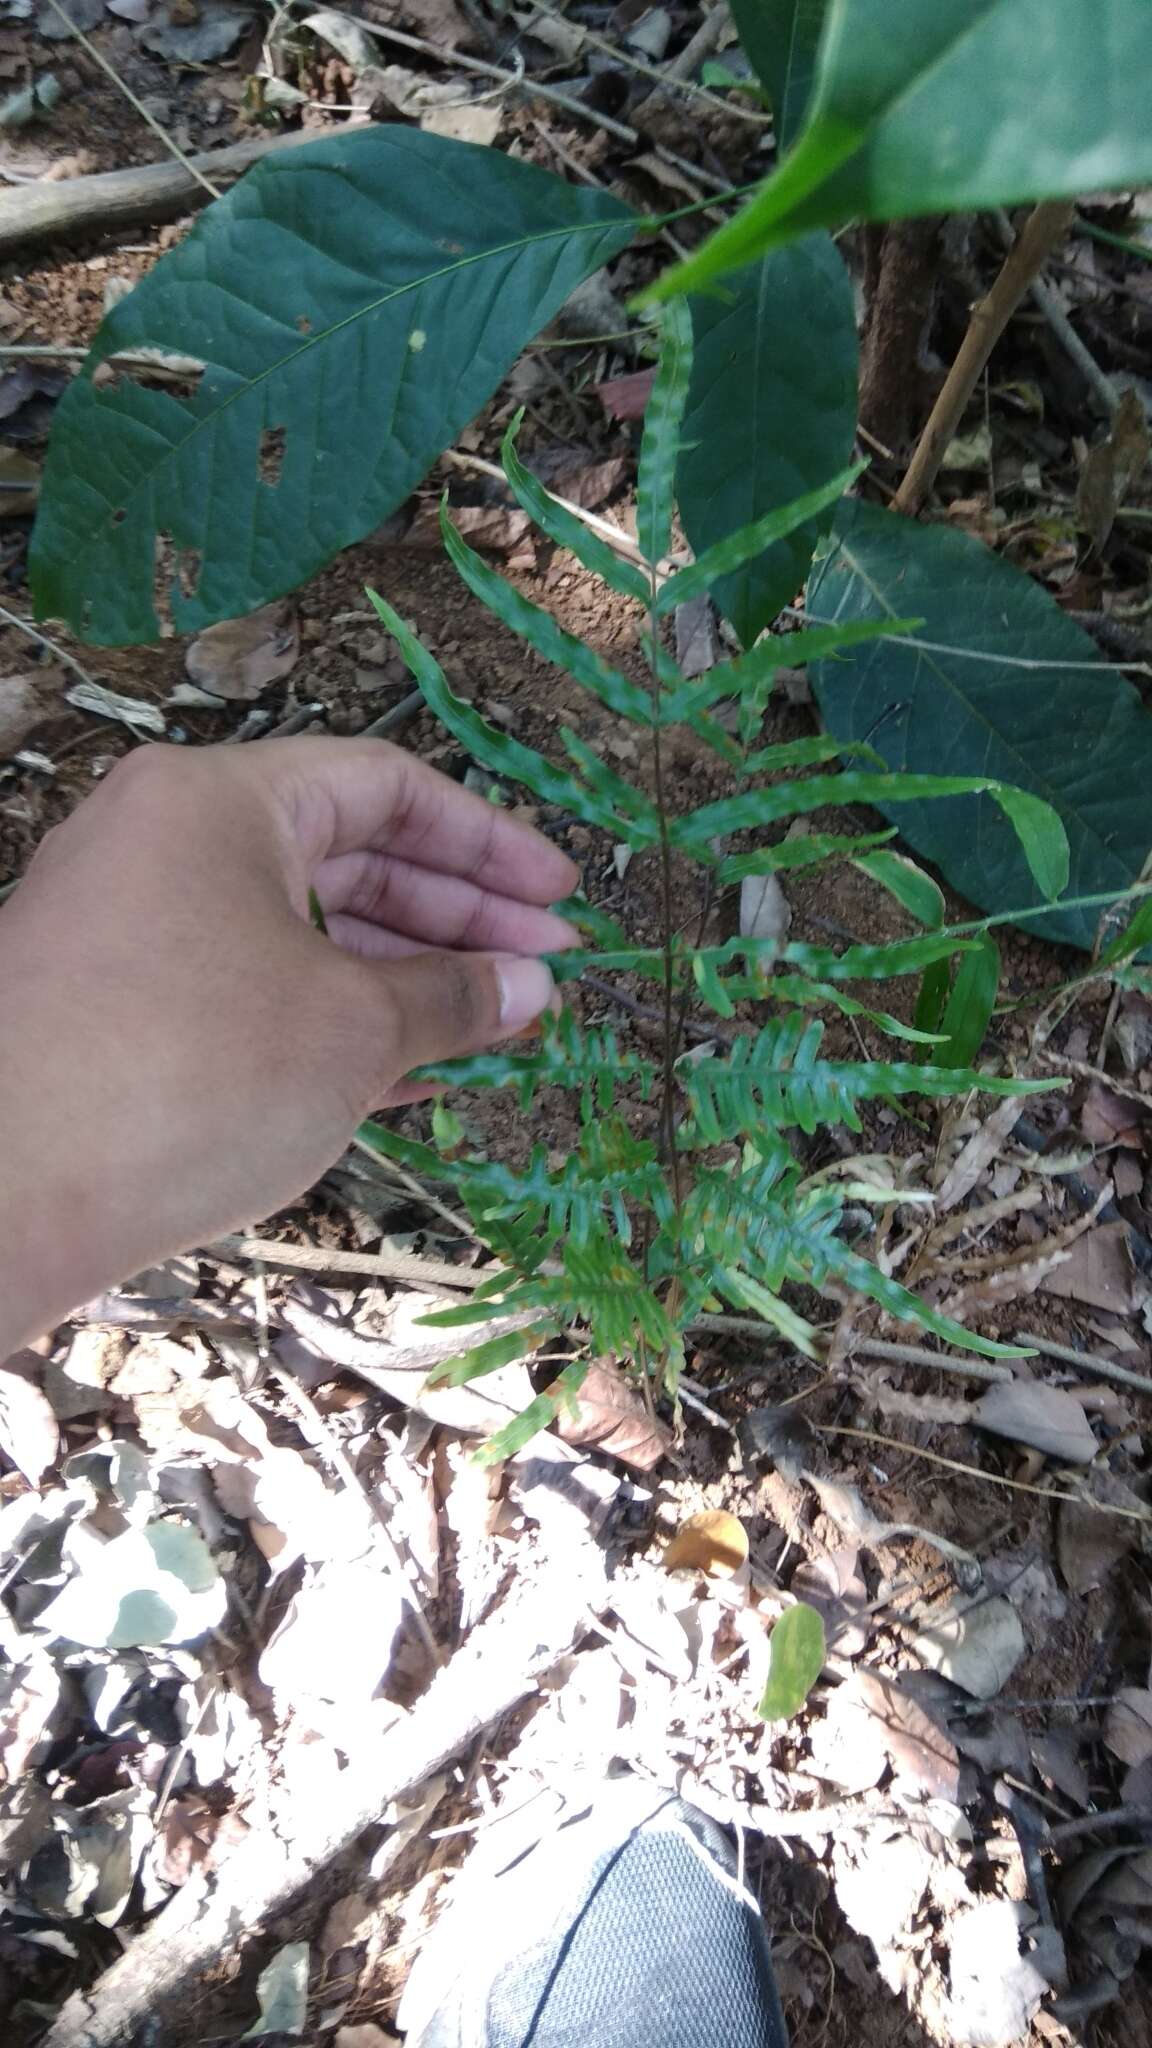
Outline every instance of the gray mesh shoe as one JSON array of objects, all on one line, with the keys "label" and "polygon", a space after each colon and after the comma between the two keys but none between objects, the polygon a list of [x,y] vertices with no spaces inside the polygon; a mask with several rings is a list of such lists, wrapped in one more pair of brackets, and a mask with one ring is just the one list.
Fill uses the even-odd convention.
[{"label": "gray mesh shoe", "polygon": [[695,1809],[639,1779],[598,1780],[584,1806],[569,1804],[542,1840],[538,1815],[527,1848],[522,1815],[518,1841],[500,1845],[501,1821],[482,1836],[409,1980],[398,2018],[409,2048],[788,2048],[757,1902],[738,1883],[734,1853],[720,1829]]}]

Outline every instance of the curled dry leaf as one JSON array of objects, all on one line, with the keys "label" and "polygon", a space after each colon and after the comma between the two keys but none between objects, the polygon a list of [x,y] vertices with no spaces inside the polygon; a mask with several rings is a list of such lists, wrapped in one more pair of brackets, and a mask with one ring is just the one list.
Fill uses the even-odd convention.
[{"label": "curled dry leaf", "polygon": [[730,1578],[746,1563],[749,1551],[748,1535],[736,1515],[722,1510],[703,1510],[689,1516],[677,1530],[664,1552],[663,1561],[665,1570],[690,1569],[717,1578]]},{"label": "curled dry leaf", "polygon": [[571,1407],[565,1401],[557,1418],[557,1431],[563,1440],[576,1447],[594,1445],[637,1470],[650,1471],[663,1459],[672,1441],[672,1430],[650,1414],[636,1385],[626,1380],[620,1368],[609,1359],[593,1360]]},{"label": "curled dry leaf", "polygon": [[1007,1140],[1023,1112],[1024,1098],[1010,1097],[1001,1102],[964,1146],[940,1185],[937,1197],[937,1212],[942,1213],[956,1206],[978,1183]]},{"label": "curled dry leaf", "polygon": [[1081,1107],[1079,1121],[1082,1134],[1093,1145],[1104,1147],[1118,1146],[1136,1150],[1142,1150],[1147,1130],[1146,1120],[1138,1103],[1097,1081],[1092,1081],[1088,1087]]},{"label": "curled dry leaf", "polygon": [[62,677],[59,672],[45,669],[10,675],[0,678],[0,757],[17,752],[33,729],[52,714],[54,700],[58,697]]},{"label": "curled dry leaf", "polygon": [[1152,1692],[1140,1688],[1126,1687],[1119,1690],[1107,1714],[1104,1730],[1104,1742],[1116,1757],[1129,1766],[1138,1766],[1152,1756]]},{"label": "curled dry leaf", "polygon": [[55,1414],[45,1395],[31,1378],[18,1371],[0,1368],[0,1450],[34,1487],[38,1485],[44,1471],[55,1462],[59,1445],[59,1432]]},{"label": "curled dry leaf", "polygon": [[1069,1391],[1038,1382],[1020,1379],[992,1384],[974,1405],[969,1418],[988,1432],[1037,1450],[1063,1463],[1086,1464],[1096,1456],[1099,1447],[1082,1405]]},{"label": "curled dry leaf", "polygon": [[189,646],[184,663],[189,680],[201,689],[227,701],[254,701],[268,686],[289,674],[298,659],[299,643],[295,609],[287,603],[277,602],[240,618],[226,620],[205,630]]},{"label": "curled dry leaf", "polygon": [[616,377],[594,386],[593,390],[610,417],[619,421],[633,421],[644,416],[655,378],[655,367]]}]

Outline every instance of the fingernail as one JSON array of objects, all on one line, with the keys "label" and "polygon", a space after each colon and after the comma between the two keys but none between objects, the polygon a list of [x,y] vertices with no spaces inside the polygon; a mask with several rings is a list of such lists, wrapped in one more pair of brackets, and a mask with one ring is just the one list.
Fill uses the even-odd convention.
[{"label": "fingernail", "polygon": [[530,1022],[548,1008],[553,994],[554,985],[550,971],[543,961],[533,958],[507,957],[497,962],[496,971],[500,989],[500,1024],[507,1032],[514,1032]]}]

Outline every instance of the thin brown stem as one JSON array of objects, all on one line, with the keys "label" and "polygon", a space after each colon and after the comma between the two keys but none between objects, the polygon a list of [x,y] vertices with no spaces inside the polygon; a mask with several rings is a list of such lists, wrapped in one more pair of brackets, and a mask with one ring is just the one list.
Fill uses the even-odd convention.
[{"label": "thin brown stem", "polygon": [[1040,203],[1029,216],[988,294],[973,307],[967,331],[892,504],[894,511],[913,516],[922,505],[936,477],[945,452],[996,343],[1043,266],[1044,261],[1069,228],[1075,214],[1074,202],[1061,200]]}]

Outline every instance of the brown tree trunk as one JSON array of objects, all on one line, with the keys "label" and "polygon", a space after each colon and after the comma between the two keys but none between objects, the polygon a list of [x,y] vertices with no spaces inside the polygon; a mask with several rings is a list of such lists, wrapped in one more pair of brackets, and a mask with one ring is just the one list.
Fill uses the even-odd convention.
[{"label": "brown tree trunk", "polygon": [[924,350],[936,302],[942,221],[936,216],[865,229],[864,276],[866,307],[862,334],[860,420],[870,434],[902,460],[935,398],[940,378],[924,362]]}]

